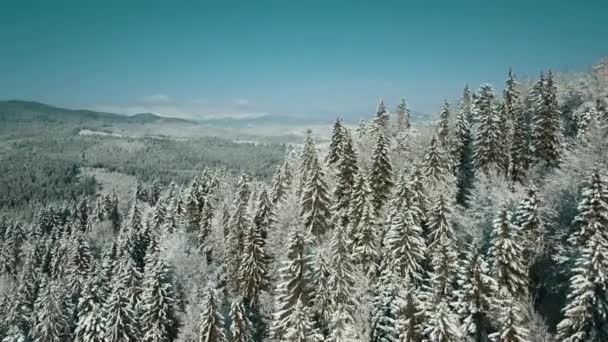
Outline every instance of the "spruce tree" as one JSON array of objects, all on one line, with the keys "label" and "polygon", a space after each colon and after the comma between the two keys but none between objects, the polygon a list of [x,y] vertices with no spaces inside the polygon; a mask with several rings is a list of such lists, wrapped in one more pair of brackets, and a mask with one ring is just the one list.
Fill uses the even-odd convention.
[{"label": "spruce tree", "polygon": [[528,188],[527,196],[519,205],[516,212],[515,222],[519,228],[519,234],[522,240],[523,254],[523,258],[526,262],[527,266],[530,266],[534,260],[543,250],[545,243],[545,238],[546,232],[539,208],[539,200],[536,194],[536,189],[533,185]]},{"label": "spruce tree", "polygon": [[298,299],[292,312],[286,318],[286,331],[283,337],[278,341],[285,342],[319,342],[323,340],[321,336],[314,327],[310,314],[310,311],[308,307],[304,305],[302,301]]},{"label": "spruce tree", "polygon": [[384,205],[390,196],[391,189],[393,185],[393,171],[388,149],[389,149],[388,142],[383,131],[379,131],[377,141],[372,154],[372,164],[369,176],[369,180],[372,191],[374,208],[377,215],[381,211]]},{"label": "spruce tree", "polygon": [[329,326],[330,333],[326,341],[331,342],[353,342],[359,340],[355,331],[354,322],[352,316],[347,309],[346,310],[343,304],[339,304],[334,311],[332,315],[330,327]]},{"label": "spruce tree", "polygon": [[384,134],[387,134],[388,127],[390,119],[389,113],[382,99],[378,105],[376,110],[376,114],[374,118],[374,128],[376,131],[380,131]]},{"label": "spruce tree", "polygon": [[527,135],[528,129],[528,125],[521,101],[517,83],[511,70],[509,70],[509,74],[506,83],[506,88],[504,91],[504,109],[507,117],[511,123],[509,151],[509,168],[508,172],[511,180],[517,182],[522,182],[529,165],[529,148]]},{"label": "spruce tree", "polygon": [[398,341],[399,334],[398,327],[398,321],[401,301],[400,296],[400,279],[397,274],[395,268],[392,264],[389,257],[385,257],[383,261],[382,270],[377,284],[374,290],[374,295],[371,318],[371,332],[370,341],[375,342],[394,342]]},{"label": "spruce tree", "polygon": [[337,118],[333,128],[332,135],[326,160],[327,165],[330,166],[338,162],[342,155],[342,151],[345,138],[345,129],[340,118]]},{"label": "spruce tree", "polygon": [[283,263],[283,266],[279,269],[280,281],[277,287],[277,291],[275,303],[275,309],[271,334],[275,340],[280,340],[284,335],[289,325],[290,317],[294,311],[297,302],[301,302],[305,306],[310,306],[315,294],[313,286],[312,271],[313,267],[309,249],[311,244],[297,226],[294,226],[290,234],[286,259]]},{"label": "spruce tree", "polygon": [[272,180],[272,186],[270,195],[271,201],[275,206],[283,203],[285,200],[292,182],[291,168],[286,158],[281,166],[278,166]]},{"label": "spruce tree", "polygon": [[128,294],[128,288],[123,280],[113,281],[111,292],[104,304],[102,313],[103,317],[102,320],[104,328],[104,341],[113,342],[134,342],[140,340],[140,331],[137,318],[132,308],[132,304]]},{"label": "spruce tree", "polygon": [[541,73],[540,79],[533,89],[534,102],[534,110],[532,130],[532,151],[536,162],[548,167],[554,167],[558,165],[561,153],[561,129],[560,114],[557,99],[557,92],[551,71],[545,75]]},{"label": "spruce tree", "polygon": [[488,337],[491,331],[492,321],[492,311],[494,308],[494,296],[496,295],[497,287],[496,281],[490,275],[489,268],[479,247],[474,242],[467,253],[458,273],[458,282],[459,288],[457,292],[457,312],[461,318],[463,334],[471,341],[488,341]]},{"label": "spruce tree", "polygon": [[204,306],[204,310],[201,316],[201,322],[199,330],[199,342],[227,342],[226,336],[224,330],[224,320],[219,310],[219,308],[215,298],[214,290],[209,289],[207,296],[207,300]]},{"label": "spruce tree", "polygon": [[442,148],[446,149],[450,147],[450,132],[449,127],[450,121],[449,123],[450,117],[450,106],[447,100],[445,100],[441,110],[439,122],[437,130],[437,138]]},{"label": "spruce tree", "polygon": [[604,239],[608,240],[608,185],[603,174],[597,169],[592,171],[589,181],[582,192],[582,199],[577,208],[577,214],[572,224],[578,228],[569,239],[570,243],[579,248],[586,248],[591,237],[598,233],[602,235]]},{"label": "spruce tree", "polygon": [[331,271],[329,279],[329,286],[332,296],[332,311],[335,311],[338,305],[343,305],[345,309],[352,313],[355,309],[358,301],[352,295],[355,286],[354,269],[352,262],[351,255],[347,248],[347,239],[345,229],[341,227],[337,227],[334,232],[331,242],[332,255],[331,266]]},{"label": "spruce tree", "polygon": [[231,323],[230,326],[230,332],[231,336],[230,341],[237,342],[248,342],[253,341],[252,336],[252,324],[247,316],[245,311],[245,307],[240,299],[236,299],[232,301],[230,312]]},{"label": "spruce tree", "polygon": [[415,282],[408,277],[404,279],[403,293],[400,297],[402,298],[400,309],[398,322],[399,342],[421,342],[423,338],[424,325],[423,327],[425,312],[424,303],[421,299],[416,287]]},{"label": "spruce tree", "polygon": [[472,123],[470,120],[472,109],[470,93],[467,85],[462,96],[455,125],[455,137],[454,146],[452,149],[452,156],[454,160],[454,172],[456,176],[457,188],[456,200],[459,205],[464,205],[473,183],[474,174],[473,165],[473,146]]},{"label": "spruce tree", "polygon": [[434,185],[445,180],[449,169],[449,167],[445,152],[441,146],[441,139],[435,134],[431,139],[429,148],[424,156],[425,176],[430,185]]},{"label": "spruce tree", "polygon": [[458,320],[456,315],[452,311],[446,299],[444,298],[431,309],[429,314],[427,327],[425,329],[425,334],[430,341],[445,342],[457,342],[462,341],[461,331],[458,327]]},{"label": "spruce tree", "polygon": [[341,158],[338,162],[338,183],[336,186],[334,193],[335,206],[333,210],[335,214],[335,226],[343,227],[347,227],[350,219],[349,210],[350,204],[353,199],[353,194],[355,183],[355,179],[358,173],[357,160],[357,154],[354,148],[352,139],[349,129],[343,128],[344,133],[342,145]]},{"label": "spruce tree", "polygon": [[331,214],[330,208],[331,206],[328,190],[324,178],[324,173],[316,157],[311,162],[311,166],[306,184],[303,190],[301,200],[301,215],[306,231],[318,238],[324,235],[330,228]]},{"label": "spruce tree", "polygon": [[451,211],[448,201],[441,194],[430,211],[429,220],[429,225],[430,235],[428,245],[433,272],[431,278],[433,288],[434,302],[443,299],[451,298],[454,285],[457,268],[457,252],[456,239],[453,228],[451,215]]},{"label": "spruce tree", "polygon": [[260,230],[256,224],[252,224],[248,232],[245,241],[241,268],[240,269],[240,286],[241,292],[246,303],[252,307],[258,307],[260,295],[262,291],[268,290],[270,280],[268,258],[266,250],[266,245],[261,235]]},{"label": "spruce tree", "polygon": [[104,328],[102,308],[104,299],[102,289],[100,285],[100,278],[97,276],[93,276],[87,281],[78,304],[78,316],[77,327],[75,331],[74,338],[74,342],[104,342]]},{"label": "spruce tree", "polygon": [[509,303],[507,307],[503,308],[500,330],[490,336],[491,340],[497,342],[531,342],[530,334],[528,330],[523,326],[525,319],[517,306],[519,302],[512,298],[507,302]]},{"label": "spruce tree", "polygon": [[306,132],[306,136],[304,142],[303,147],[300,158],[300,166],[299,173],[300,177],[299,182],[297,189],[297,194],[300,195],[306,186],[308,182],[308,177],[309,173],[313,170],[313,163],[319,164],[315,143],[312,134],[312,130],[308,129]]},{"label": "spruce tree", "polygon": [[504,146],[500,146],[499,135],[499,116],[495,102],[495,97],[491,85],[483,85],[479,91],[479,96],[476,102],[476,106],[478,114],[478,126],[475,138],[475,154],[474,156],[476,169],[486,173],[495,168],[501,165],[500,154],[500,150]]},{"label": "spruce tree", "polygon": [[228,223],[228,236],[226,242],[228,249],[228,254],[226,257],[228,264],[228,273],[231,289],[237,294],[239,290],[239,272],[242,261],[242,255],[244,248],[244,243],[245,235],[250,224],[250,217],[248,211],[248,206],[250,194],[250,184],[249,177],[244,174],[239,179],[237,186],[238,192],[234,202],[234,208]]},{"label": "spruce tree", "polygon": [[363,200],[364,204],[361,214],[361,218],[355,227],[351,222],[351,227],[349,235],[351,238],[351,248],[353,261],[361,266],[365,274],[371,278],[375,277],[379,269],[381,251],[378,233],[380,229],[374,210],[371,198],[368,197]]},{"label": "spruce tree", "polygon": [[392,218],[390,228],[386,238],[387,247],[391,254],[391,257],[395,264],[396,269],[401,277],[407,277],[416,281],[420,281],[423,275],[422,264],[425,258],[426,248],[424,239],[422,236],[422,229],[416,224],[409,208],[403,208]]},{"label": "spruce tree", "polygon": [[359,172],[355,180],[355,184],[352,193],[352,199],[350,203],[349,212],[349,224],[351,228],[350,236],[353,237],[354,235],[352,230],[359,226],[360,222],[363,218],[363,214],[365,207],[372,203],[372,209],[373,207],[372,199],[373,197],[372,191],[366,178],[363,172]]},{"label": "spruce tree", "polygon": [[35,319],[31,335],[34,341],[63,342],[70,341],[70,315],[65,304],[66,300],[59,284],[55,281],[44,278],[41,282],[41,286],[39,296],[34,305]]},{"label": "spruce tree", "polygon": [[397,118],[397,130],[398,132],[402,132],[410,128],[410,110],[406,101],[404,98],[401,98],[396,110]]},{"label": "spruce tree", "polygon": [[331,266],[321,251],[316,257],[313,275],[315,290],[315,296],[312,307],[314,314],[314,320],[316,323],[316,327],[323,336],[327,336],[329,334],[330,330],[329,330],[333,315],[332,298],[332,290],[329,283],[331,272]]},{"label": "spruce tree", "polygon": [[179,325],[175,290],[171,277],[171,272],[159,253],[158,246],[150,251],[146,258],[146,263],[142,286],[143,289],[141,297],[141,319],[143,331],[143,341],[150,342],[158,342],[173,341],[177,336]]},{"label": "spruce tree", "polygon": [[514,298],[519,299],[527,298],[528,292],[528,276],[523,261],[522,248],[520,239],[518,235],[517,227],[511,221],[511,214],[504,206],[499,212],[493,223],[494,227],[491,236],[492,245],[490,249],[490,253],[493,263],[493,275],[497,282],[498,288],[501,294],[505,292]]}]

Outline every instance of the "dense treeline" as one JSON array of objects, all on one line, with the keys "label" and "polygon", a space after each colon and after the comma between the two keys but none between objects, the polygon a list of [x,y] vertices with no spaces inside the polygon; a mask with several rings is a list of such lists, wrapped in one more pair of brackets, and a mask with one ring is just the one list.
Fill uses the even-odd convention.
[{"label": "dense treeline", "polygon": [[[111,193],[61,206],[43,206],[30,222],[2,219],[0,267],[5,283],[0,301],[0,334],[4,341],[409,341],[606,341],[608,337],[608,174],[607,62],[593,72],[590,83],[581,78],[575,90],[547,71],[530,87],[519,84],[510,71],[501,96],[488,84],[473,92],[467,86],[457,105],[446,102],[430,132],[410,122],[407,104],[403,99],[392,114],[382,101],[374,118],[352,130],[337,119],[329,146],[318,146],[310,131],[301,147],[289,153],[269,183],[244,174],[236,178],[228,173],[205,171],[186,185],[154,183],[153,187],[137,186],[128,212],[120,212],[116,195]],[[565,127],[566,116],[575,122]]]}]

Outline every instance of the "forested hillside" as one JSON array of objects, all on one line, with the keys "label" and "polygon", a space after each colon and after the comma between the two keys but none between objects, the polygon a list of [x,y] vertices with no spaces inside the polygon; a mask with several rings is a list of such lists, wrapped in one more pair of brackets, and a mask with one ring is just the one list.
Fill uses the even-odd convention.
[{"label": "forested hillside", "polygon": [[[211,156],[224,153],[224,158],[196,160],[195,141],[131,141],[137,149],[114,137],[58,137],[54,148],[30,138],[26,143],[42,155],[77,155],[79,165],[109,169],[138,177],[137,188],[127,190],[128,199],[117,194],[125,189],[98,189],[82,183],[63,194],[58,189],[69,183],[74,165],[65,162],[40,165],[29,159],[24,173],[7,162],[17,141],[3,154],[0,204],[6,211],[0,222],[0,275],[0,338],[4,341],[167,341],[371,341],[375,342],[528,341],[608,341],[608,118],[608,59],[583,76],[543,72],[532,82],[521,81],[509,70],[501,93],[489,84],[464,89],[460,100],[446,103],[433,123],[412,123],[405,99],[388,106],[381,100],[373,117],[354,128],[336,119],[329,144],[320,144],[309,130],[302,144],[292,148],[225,143],[211,144]],[[40,178],[40,172],[55,180],[30,192],[14,185]],[[24,217],[11,211],[17,200],[28,204],[34,214]],[[284,155],[271,180],[264,173],[277,153]],[[244,160],[246,174],[234,174]]]}]

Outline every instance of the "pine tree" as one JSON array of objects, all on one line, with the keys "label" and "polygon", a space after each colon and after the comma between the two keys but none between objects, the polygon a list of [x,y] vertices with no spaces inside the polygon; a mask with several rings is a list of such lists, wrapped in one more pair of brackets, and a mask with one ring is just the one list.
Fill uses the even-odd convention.
[{"label": "pine tree", "polygon": [[150,342],[158,342],[173,341],[177,336],[179,325],[177,314],[176,296],[169,269],[160,255],[160,252],[157,247],[150,251],[146,258],[146,264],[143,279],[141,301],[141,318],[143,331],[143,341]]},{"label": "pine tree", "polygon": [[546,231],[540,214],[539,205],[539,200],[536,194],[536,188],[530,185],[527,196],[520,204],[517,209],[515,221],[519,229],[519,233],[522,239],[523,254],[523,258],[526,262],[528,266],[530,266],[538,254],[542,253],[545,243],[544,243]]},{"label": "pine tree", "polygon": [[460,316],[462,321],[462,330],[467,339],[473,341],[487,341],[490,331],[492,323],[492,318],[491,314],[494,307],[494,296],[496,295],[497,287],[496,281],[489,275],[489,268],[482,254],[480,249],[476,244],[472,244],[458,273],[458,283],[459,287],[458,292],[457,312]]},{"label": "pine tree", "polygon": [[382,131],[383,134],[387,134],[388,127],[390,119],[389,113],[382,99],[381,99],[379,104],[378,105],[376,110],[376,114],[374,120],[374,129],[377,131]]},{"label": "pine tree", "polygon": [[557,99],[556,88],[553,79],[553,74],[549,71],[546,75],[542,74],[539,81],[534,87],[532,95],[534,96],[534,110],[532,130],[532,150],[536,162],[541,163],[549,167],[554,167],[558,165],[561,153],[561,129],[560,114]]},{"label": "pine tree", "polygon": [[281,204],[285,201],[288,192],[291,185],[292,179],[291,169],[289,164],[287,158],[286,158],[281,166],[277,167],[277,169],[274,175],[272,180],[271,201],[275,206]]},{"label": "pine tree", "polygon": [[[350,220],[349,221],[350,226],[352,230],[353,229],[359,226],[360,222],[363,218],[363,213],[366,207],[371,203],[373,197],[372,191],[369,186],[369,184],[363,172],[358,172],[360,173],[356,176],[355,183],[352,193],[352,199],[350,204],[349,213]],[[354,235],[351,229],[351,238]]]},{"label": "pine tree", "polygon": [[469,88],[466,86],[462,97],[455,125],[455,140],[452,154],[455,163],[454,168],[454,172],[456,176],[457,184],[457,189],[456,200],[458,204],[464,205],[472,185],[474,176],[473,163],[473,150],[472,123],[470,120],[472,110],[472,106]]},{"label": "pine tree", "polygon": [[402,277],[407,277],[416,281],[421,281],[423,272],[422,265],[425,257],[426,249],[425,242],[422,236],[422,230],[415,222],[409,208],[401,208],[392,219],[390,229],[386,237],[387,247],[391,254],[391,257],[394,262],[399,275]]},{"label": "pine tree", "polygon": [[20,256],[20,250],[25,238],[21,225],[17,223],[10,223],[6,226],[4,234],[0,243],[0,275],[5,274],[9,276],[16,277],[18,270],[17,268],[20,261],[19,254]]},{"label": "pine tree", "polygon": [[339,304],[332,315],[330,327],[330,333],[327,339],[328,342],[351,342],[358,341],[357,335],[354,328],[354,322],[352,316],[347,309],[346,310],[343,304]]},{"label": "pine tree", "polygon": [[345,229],[341,227],[337,227],[334,232],[334,235],[331,242],[332,255],[331,266],[331,271],[329,279],[329,286],[331,290],[332,298],[332,311],[335,312],[337,305],[343,305],[345,309],[352,313],[357,305],[357,300],[352,295],[355,283],[354,272],[351,256],[347,248],[347,239]]},{"label": "pine tree", "polygon": [[[378,232],[380,228],[375,215],[373,205],[370,197],[363,198],[363,208],[361,214],[361,218],[355,227],[351,222],[351,227],[349,235],[351,238],[351,249],[354,262],[360,265],[367,276],[371,278],[375,277],[379,269],[380,258],[381,256]],[[363,191],[369,192],[369,189]],[[361,182],[365,182],[364,178]]]},{"label": "pine tree", "polygon": [[509,168],[508,172],[511,180],[517,182],[522,182],[529,165],[529,149],[527,136],[528,128],[528,124],[523,110],[517,83],[511,70],[509,70],[509,74],[506,83],[506,88],[504,91],[504,109],[507,117],[512,124],[509,134],[510,141],[509,160]]},{"label": "pine tree", "polygon": [[252,324],[246,314],[244,305],[241,300],[237,299],[232,301],[230,313],[231,321],[230,329],[231,337],[230,341],[237,342],[248,342],[253,341],[252,336]]},{"label": "pine tree", "polygon": [[77,310],[78,312],[78,319],[74,339],[75,342],[104,342],[104,328],[102,312],[103,299],[102,295],[103,295],[99,277],[93,275],[87,282],[83,290],[82,295],[79,301]]},{"label": "pine tree", "polygon": [[380,213],[382,208],[390,196],[391,189],[393,185],[393,171],[388,151],[389,147],[383,131],[379,131],[377,141],[372,156],[372,164],[369,176],[369,180],[373,195],[373,203],[376,214]]},{"label": "pine tree", "polygon": [[410,110],[406,101],[404,98],[401,98],[396,110],[397,118],[397,130],[398,132],[402,132],[410,128]]},{"label": "pine tree", "polygon": [[311,171],[313,171],[313,163],[320,164],[318,160],[316,148],[314,140],[312,134],[312,130],[308,129],[306,132],[306,135],[300,159],[301,159],[300,168],[299,172],[300,178],[297,190],[297,194],[299,195],[302,193],[308,182],[308,176]]},{"label": "pine tree", "polygon": [[592,172],[587,185],[583,190],[582,195],[582,199],[577,208],[578,213],[574,220],[573,225],[577,226],[579,229],[575,231],[569,239],[570,243],[579,248],[586,248],[591,237],[598,233],[602,235],[602,238],[608,240],[608,232],[606,228],[608,225],[608,185],[603,175],[597,169]]},{"label": "pine tree", "polygon": [[204,252],[207,256],[207,261],[211,257],[212,250],[209,239],[212,233],[212,226],[214,213],[214,209],[210,201],[207,201],[204,206],[200,214],[200,219],[198,225],[197,237],[198,247],[200,251]]},{"label": "pine tree", "polygon": [[331,271],[331,267],[322,252],[319,252],[316,258],[313,276],[315,288],[315,296],[312,307],[314,314],[314,320],[318,329],[323,336],[328,336],[333,315],[332,308],[332,295],[329,283]]},{"label": "pine tree", "polygon": [[224,330],[224,320],[219,311],[218,305],[215,298],[214,290],[210,289],[207,296],[207,300],[204,307],[204,311],[201,316],[201,322],[199,330],[199,342],[227,342],[226,336]]},{"label": "pine tree", "polygon": [[430,341],[445,342],[457,342],[462,341],[461,337],[461,333],[458,327],[458,320],[456,315],[452,311],[449,305],[445,299],[443,299],[433,307],[428,318],[428,324],[424,331]]},{"label": "pine tree", "polygon": [[338,162],[342,155],[342,151],[345,138],[345,129],[340,118],[337,118],[333,128],[333,130],[328,153],[326,157],[326,162],[328,166],[330,166]]},{"label": "pine tree", "polygon": [[278,341],[285,342],[318,342],[322,341],[322,337],[315,329],[309,313],[309,308],[304,305],[302,301],[298,299],[293,310],[287,318],[286,316],[286,331],[283,337]]},{"label": "pine tree", "polygon": [[399,342],[421,342],[423,338],[424,325],[423,327],[425,313],[424,304],[417,290],[414,282],[407,276],[404,281],[403,293],[400,297],[402,298],[398,322]]},{"label": "pine tree", "polygon": [[70,329],[69,314],[65,305],[65,297],[60,289],[59,284],[52,280],[42,279],[39,296],[34,306],[35,318],[35,323],[32,330],[32,338],[36,341],[61,342],[66,342],[70,340]]},{"label": "pine tree", "polygon": [[298,227],[295,225],[290,234],[287,255],[287,260],[283,262],[283,266],[279,270],[280,278],[280,282],[277,288],[276,302],[272,330],[272,335],[275,340],[280,340],[285,333],[289,324],[289,319],[295,309],[296,303],[300,302],[305,306],[309,306],[314,298],[314,293],[312,275],[313,268],[309,248],[310,243],[303,233],[299,231]]},{"label": "pine tree", "polygon": [[260,293],[268,289],[270,280],[268,271],[269,267],[268,262],[269,261],[266,250],[266,245],[261,235],[260,230],[257,225],[253,224],[249,230],[245,240],[243,255],[243,259],[240,271],[240,288],[244,299],[247,304],[253,307],[258,307],[259,301]]},{"label": "pine tree", "polygon": [[250,192],[249,177],[242,174],[237,185],[238,192],[234,202],[234,210],[228,222],[228,239],[225,241],[229,249],[227,258],[228,266],[228,274],[232,291],[237,294],[239,290],[239,272],[242,261],[242,255],[244,248],[244,243],[245,235],[250,224],[250,217],[248,211],[248,207]]},{"label": "pine tree", "polygon": [[424,157],[425,175],[428,182],[432,185],[436,184],[445,180],[449,169],[449,167],[444,150],[440,145],[441,139],[435,134],[431,139],[429,148],[425,154]]},{"label": "pine tree", "polygon": [[399,289],[400,280],[389,258],[385,256],[384,262],[379,280],[374,291],[374,296],[371,319],[371,331],[370,342],[389,342],[398,341],[399,334],[398,327],[398,322],[401,298],[399,297],[400,293],[400,287]]},{"label": "pine tree", "polygon": [[450,106],[447,100],[445,100],[440,114],[440,118],[437,130],[437,138],[442,148],[445,149],[449,148],[450,144],[450,132],[449,128],[450,112]]},{"label": "pine tree", "polygon": [[307,181],[302,193],[301,217],[303,218],[305,230],[319,239],[323,235],[330,229],[331,216],[330,205],[331,207],[330,198],[328,192],[327,186],[324,179],[324,173],[316,157],[311,162],[311,167]]},{"label": "pine tree", "polygon": [[491,236],[492,245],[490,249],[490,253],[493,261],[493,275],[497,282],[498,288],[501,293],[505,291],[512,297],[518,299],[527,298],[528,280],[527,273],[522,258],[522,249],[516,226],[511,221],[511,214],[506,208],[502,208],[494,221],[494,227]]},{"label": "pine tree", "polygon": [[253,219],[253,223],[257,228],[262,239],[264,240],[268,237],[268,233],[272,230],[275,223],[276,223],[275,215],[275,207],[270,200],[268,194],[267,190],[264,188],[260,193],[257,202],[257,207]]},{"label": "pine tree", "polygon": [[456,238],[453,230],[451,214],[451,210],[448,201],[441,194],[430,211],[429,220],[430,237],[428,243],[428,249],[430,254],[433,271],[431,279],[432,281],[434,296],[434,301],[450,298],[452,294],[457,266],[457,255]]},{"label": "pine tree", "polygon": [[137,318],[132,309],[132,304],[128,296],[126,284],[122,281],[113,281],[112,288],[110,295],[104,303],[102,314],[103,316],[102,320],[104,329],[104,341],[113,342],[134,342],[140,340],[140,333]]},{"label": "pine tree", "polygon": [[474,144],[475,148],[475,167],[483,172],[487,172],[496,167],[501,165],[500,154],[500,150],[504,146],[500,146],[499,135],[500,137],[499,126],[499,114],[496,108],[495,101],[495,97],[491,85],[483,85],[479,91],[479,96],[476,102],[476,106],[478,113],[478,122],[479,122]]},{"label": "pine tree", "polygon": [[348,229],[351,218],[350,214],[351,204],[354,198],[354,190],[356,179],[358,173],[357,160],[357,155],[354,149],[352,140],[349,129],[344,128],[345,134],[342,150],[342,156],[338,163],[338,183],[334,191],[334,198],[335,204],[333,209],[334,217],[334,221],[333,225],[335,228]]},{"label": "pine tree", "polygon": [[529,342],[533,340],[529,338],[529,331],[523,326],[525,319],[519,311],[521,311],[517,308],[518,302],[511,298],[508,302],[509,304],[505,311],[501,320],[502,322],[499,331],[491,335],[490,337],[492,341],[501,342]]},{"label": "pine tree", "polygon": [[78,229],[84,232],[88,230],[89,228],[89,213],[90,209],[86,197],[83,197],[78,205],[77,212],[77,221]]}]

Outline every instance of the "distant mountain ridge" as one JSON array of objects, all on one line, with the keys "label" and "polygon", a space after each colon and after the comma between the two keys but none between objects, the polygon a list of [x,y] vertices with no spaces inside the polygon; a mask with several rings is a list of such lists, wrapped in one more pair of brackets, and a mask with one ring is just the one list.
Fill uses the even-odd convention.
[{"label": "distant mountain ridge", "polygon": [[197,124],[196,121],[178,118],[165,117],[152,113],[141,113],[133,115],[126,115],[77,109],[69,109],[57,107],[33,101],[12,100],[0,101],[0,121],[30,121],[37,120],[53,122],[73,122],[102,121],[140,124],[151,123],[170,123]]}]

